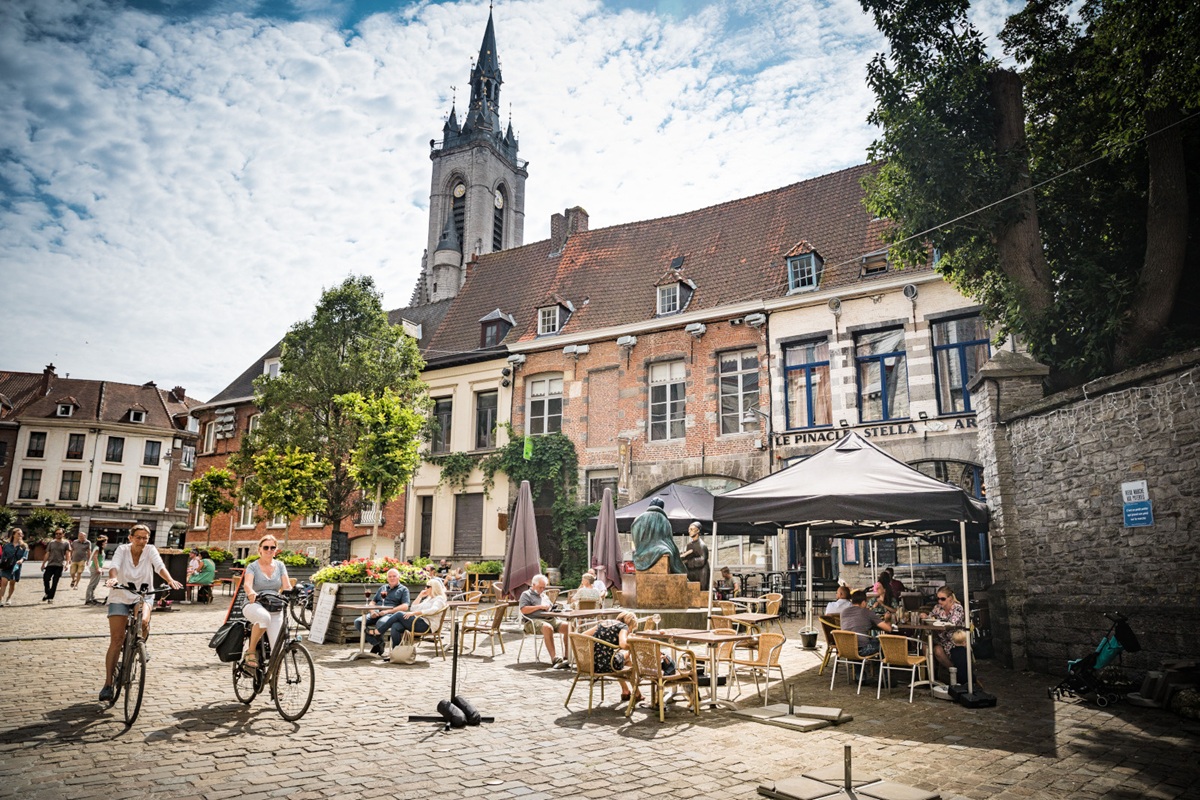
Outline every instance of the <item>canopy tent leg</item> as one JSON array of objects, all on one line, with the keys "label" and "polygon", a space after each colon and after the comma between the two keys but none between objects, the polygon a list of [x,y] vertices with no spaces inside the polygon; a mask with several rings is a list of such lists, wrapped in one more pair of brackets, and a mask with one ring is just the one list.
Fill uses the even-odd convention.
[{"label": "canopy tent leg", "polygon": [[806,631],[813,631],[812,623],[813,609],[812,583],[813,563],[811,532],[811,526],[806,526],[805,530],[806,548],[805,562],[806,580]]},{"label": "canopy tent leg", "polygon": [[713,606],[713,599],[715,595],[716,575],[716,559],[719,552],[717,542],[717,534],[718,524],[714,519],[713,524],[709,562],[710,574],[710,588],[708,592],[708,614],[711,618]]},{"label": "canopy tent leg", "polygon": [[960,521],[960,533],[963,587],[963,606],[966,617],[967,629],[966,646],[967,680],[968,692],[973,693],[973,673],[971,631],[970,632],[971,619],[969,601],[969,589],[968,585],[969,571],[965,521]]}]

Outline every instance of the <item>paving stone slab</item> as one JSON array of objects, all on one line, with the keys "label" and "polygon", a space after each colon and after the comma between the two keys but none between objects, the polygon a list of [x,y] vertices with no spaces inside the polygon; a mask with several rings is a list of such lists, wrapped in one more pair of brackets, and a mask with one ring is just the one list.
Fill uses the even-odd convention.
[{"label": "paving stone slab", "polygon": [[772,798],[776,800],[820,800],[824,798],[835,798],[841,795],[841,791],[825,783],[801,776],[765,783],[759,786],[757,791],[760,795]]}]

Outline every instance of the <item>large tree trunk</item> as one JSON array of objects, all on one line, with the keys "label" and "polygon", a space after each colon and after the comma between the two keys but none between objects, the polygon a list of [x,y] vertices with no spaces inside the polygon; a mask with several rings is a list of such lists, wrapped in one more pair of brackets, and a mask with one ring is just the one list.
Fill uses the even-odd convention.
[{"label": "large tree trunk", "polygon": [[1134,298],[1130,308],[1128,325],[1118,340],[1114,352],[1114,368],[1125,369],[1135,363],[1140,353],[1157,342],[1170,319],[1185,265],[1188,229],[1188,199],[1185,158],[1179,108],[1173,105],[1165,109],[1149,110],[1144,114],[1147,131],[1160,131],[1147,138],[1148,186],[1145,256]]},{"label": "large tree trunk", "polygon": [[1016,210],[1011,222],[995,231],[995,241],[1000,262],[998,266],[1016,288],[1031,319],[1037,324],[1045,318],[1053,306],[1053,292],[1044,253],[1028,161],[1021,79],[1017,73],[1007,70],[995,70],[989,80],[992,103],[996,112],[995,145],[997,153],[1014,165],[1007,194],[1018,194],[1011,202]]}]

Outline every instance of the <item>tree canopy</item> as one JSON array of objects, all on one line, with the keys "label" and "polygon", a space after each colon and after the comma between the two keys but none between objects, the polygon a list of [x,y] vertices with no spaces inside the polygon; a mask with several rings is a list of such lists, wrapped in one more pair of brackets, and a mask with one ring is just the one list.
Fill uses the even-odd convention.
[{"label": "tree canopy", "polygon": [[969,18],[969,0],[859,0],[889,41],[890,51],[873,58],[867,76],[878,102],[869,119],[883,131],[869,153],[881,166],[867,184],[869,209],[896,224],[889,234],[900,262],[924,262],[935,249],[941,274],[980,303],[1000,335],[1017,334],[1035,356],[1053,368],[1052,383],[1062,387],[1200,341],[1195,301],[1200,168],[1200,6],[1185,0],[1087,0],[1077,8],[1063,0],[1034,0],[1007,21],[999,38],[1016,68],[1003,68]]},{"label": "tree canopy", "polygon": [[294,325],[283,340],[278,377],[260,376],[255,383],[255,403],[262,412],[255,430],[246,437],[232,463],[256,493],[272,492],[271,481],[296,478],[294,471],[257,472],[255,458],[265,453],[305,452],[313,457],[313,468],[325,474],[320,500],[328,521],[332,524],[335,544],[339,541],[342,520],[354,510],[361,489],[352,466],[354,454],[371,431],[339,397],[353,393],[369,399],[391,394],[402,404],[422,415],[428,403],[420,373],[424,366],[415,339],[405,334],[401,326],[391,325],[371,277],[349,277],[338,286],[325,291],[311,318]]},{"label": "tree canopy", "polygon": [[238,489],[236,477],[230,470],[219,467],[213,467],[200,476],[192,480],[189,485],[192,504],[199,507],[205,516],[207,540],[211,542],[211,526],[214,515],[231,512],[237,503]]}]

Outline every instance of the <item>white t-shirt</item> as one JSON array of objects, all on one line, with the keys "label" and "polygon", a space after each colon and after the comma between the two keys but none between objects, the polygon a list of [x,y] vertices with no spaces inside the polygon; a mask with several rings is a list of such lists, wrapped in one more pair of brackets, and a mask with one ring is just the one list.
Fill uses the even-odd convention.
[{"label": "white t-shirt", "polygon": [[844,609],[850,607],[852,604],[850,600],[842,598],[829,603],[826,607],[825,612],[826,615],[841,614]]},{"label": "white t-shirt", "polygon": [[[154,576],[166,566],[155,546],[147,544],[142,551],[139,561],[135,566],[131,552],[131,543],[118,546],[109,565],[109,570],[116,570],[116,583],[120,585],[129,584],[139,587],[143,585],[153,586]],[[114,588],[109,594],[109,602],[132,604],[137,601],[138,596],[128,591]]]}]

